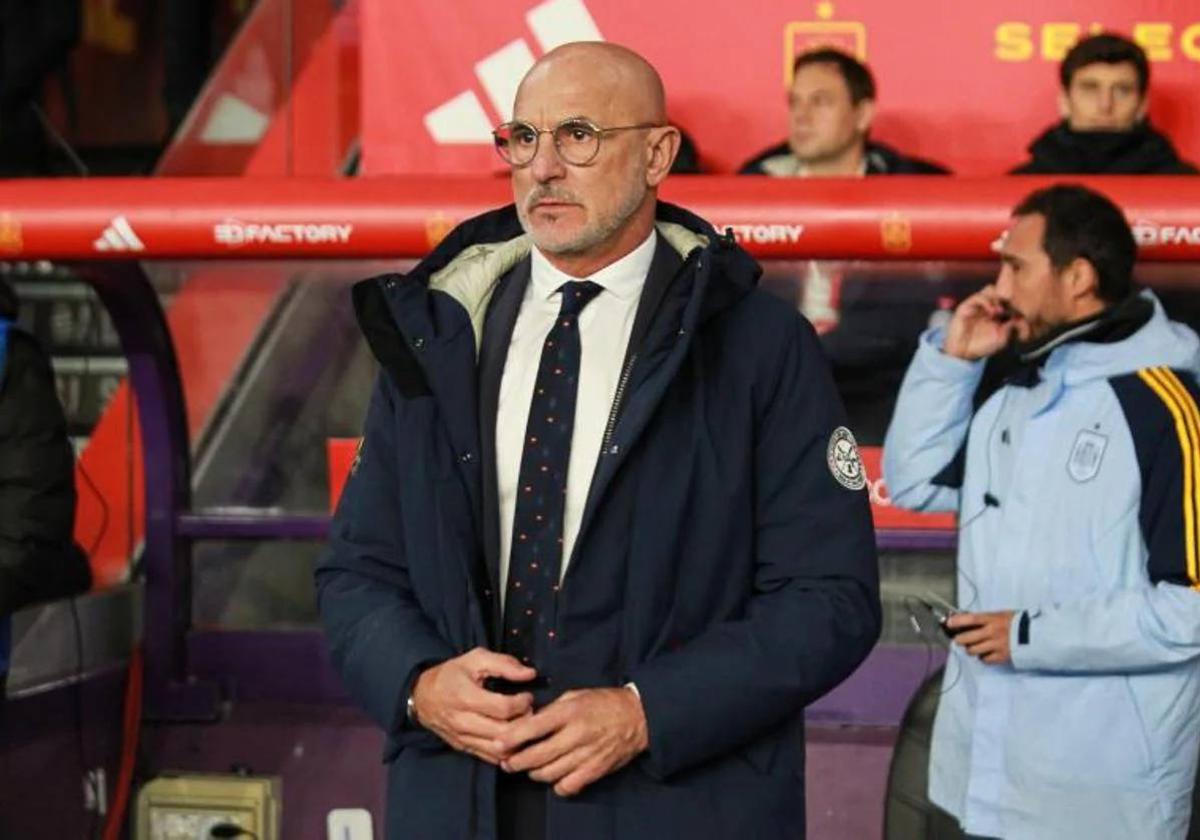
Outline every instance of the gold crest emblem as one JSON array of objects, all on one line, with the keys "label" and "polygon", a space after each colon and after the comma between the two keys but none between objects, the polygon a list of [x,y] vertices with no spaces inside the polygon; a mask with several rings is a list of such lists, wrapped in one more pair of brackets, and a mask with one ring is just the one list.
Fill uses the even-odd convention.
[{"label": "gold crest emblem", "polygon": [[9,213],[0,213],[0,252],[7,253],[18,253],[23,250],[23,235],[22,226],[15,216]]},{"label": "gold crest emblem", "polygon": [[911,225],[908,219],[899,213],[891,213],[880,222],[882,248],[890,253],[906,253],[912,249],[912,232]]},{"label": "gold crest emblem", "polygon": [[823,0],[815,5],[816,21],[793,21],[786,24],[784,32],[784,77],[785,87],[791,87],[794,61],[802,54],[820,48],[836,48],[865,62],[867,58],[867,32],[865,24],[860,21],[834,21],[835,8],[832,2]]},{"label": "gold crest emblem", "polygon": [[456,222],[444,214],[439,212],[427,218],[425,225],[428,246],[433,249],[454,229]]}]

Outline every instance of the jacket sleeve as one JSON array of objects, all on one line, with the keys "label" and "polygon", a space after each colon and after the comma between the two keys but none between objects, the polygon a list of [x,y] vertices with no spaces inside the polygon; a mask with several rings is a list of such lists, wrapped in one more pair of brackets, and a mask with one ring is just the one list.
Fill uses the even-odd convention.
[{"label": "jacket sleeve", "polygon": [[1016,668],[1085,672],[1124,672],[1156,668],[1200,657],[1200,548],[1197,544],[1200,525],[1200,420],[1194,379],[1165,368],[1156,368],[1116,379],[1111,383],[1123,409],[1137,455],[1141,481],[1137,509],[1111,526],[1095,545],[1098,566],[1119,568],[1128,556],[1145,556],[1144,576],[1137,584],[1065,603],[1028,609],[1027,632],[1022,636],[1015,621],[1011,646],[1013,663]]},{"label": "jacket sleeve", "polygon": [[1013,666],[1019,670],[1039,670],[1077,673],[1098,672],[1132,672],[1155,669],[1200,657],[1200,593],[1193,588],[1163,582],[1157,584],[1098,595],[1048,607],[1030,609],[1026,644],[1019,639],[1019,621],[1014,621],[1010,645]]},{"label": "jacket sleeve", "polygon": [[331,525],[330,545],[316,567],[318,605],[335,663],[351,696],[390,734],[406,727],[405,702],[419,669],[454,656],[454,650],[440,637],[416,600],[409,578],[399,507],[395,426],[398,396],[382,374],[378,377],[369,407],[363,441]]},{"label": "jacket sleeve", "polygon": [[50,363],[31,337],[14,329],[10,333],[5,371],[0,384],[0,616],[34,603],[76,595],[90,586],[90,570],[84,555],[72,540],[76,502],[73,454]]},{"label": "jacket sleeve", "polygon": [[752,594],[743,618],[715,624],[680,648],[643,663],[629,674],[642,699],[650,735],[646,771],[660,778],[741,747],[798,714],[802,708],[846,678],[866,656],[879,636],[881,620],[874,535],[866,491],[850,465],[849,489],[834,478],[826,456],[831,437],[844,421],[843,410],[815,335],[807,322],[797,318],[757,427],[754,461],[755,527],[755,569]]},{"label": "jacket sleeve", "polygon": [[945,332],[938,328],[924,333],[902,384],[891,423],[885,439],[883,457],[884,475],[892,503],[900,507],[922,511],[949,511],[958,510],[965,442],[973,413],[973,399],[984,371],[984,361],[969,362],[944,354],[941,350]]}]

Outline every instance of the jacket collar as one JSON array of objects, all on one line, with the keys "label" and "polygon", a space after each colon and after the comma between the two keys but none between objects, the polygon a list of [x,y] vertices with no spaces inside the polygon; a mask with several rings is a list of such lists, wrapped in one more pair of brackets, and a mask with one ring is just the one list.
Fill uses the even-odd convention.
[{"label": "jacket collar", "polygon": [[1044,380],[1044,371],[1052,357],[1055,357],[1052,367],[1061,374],[1064,370],[1064,357],[1070,345],[1081,343],[1113,344],[1131,337],[1150,321],[1156,310],[1152,299],[1138,294],[1133,295],[1093,316],[1056,327],[1047,334],[1028,344],[1014,346],[995,358],[996,373],[1004,383],[1020,387],[1033,388]]},{"label": "jacket collar", "polygon": [[1183,164],[1171,142],[1145,120],[1127,131],[1075,131],[1064,121],[1048,129],[1031,143],[1028,149],[1035,167],[1040,172],[1059,172],[1131,174],[1174,171]]},{"label": "jacket collar", "polygon": [[1093,318],[1062,327],[1021,352],[1011,351],[989,360],[975,405],[980,405],[989,394],[1004,385],[1032,389],[1033,395],[1030,410],[1035,416],[1052,407],[1068,386],[1119,376],[1150,366],[1165,366],[1195,370],[1200,368],[1200,342],[1192,331],[1170,321],[1153,293],[1143,290]]},{"label": "jacket collar", "polygon": [[[488,305],[499,280],[530,252],[532,243],[521,227],[513,204],[462,223],[425,259],[403,278],[393,275],[365,282],[384,282],[388,305],[398,326],[411,340],[419,335],[449,339],[466,324],[460,321],[436,318],[430,307],[413,306],[413,297],[423,297],[423,290],[443,292],[453,298],[467,314],[477,349],[481,346],[483,327]],[[736,302],[756,285],[762,269],[734,240],[731,230],[721,235],[705,221],[680,207],[661,201],[657,204],[656,225],[659,236],[684,259],[700,249],[700,261],[707,259],[716,282],[708,284],[707,294],[697,313],[701,322]]]},{"label": "jacket collar", "polygon": [[1154,306],[1151,300],[1135,293],[1093,316],[1059,326],[1037,340],[1017,349],[1020,364],[1034,364],[1040,367],[1055,349],[1073,342],[1084,342],[1108,344],[1123,340],[1131,336],[1149,321],[1154,313]]},{"label": "jacket collar", "polygon": [[[353,298],[358,321],[372,351],[401,393],[410,397],[431,393],[428,378],[413,350],[447,344],[469,326],[473,330],[475,353],[479,353],[489,303],[502,277],[530,253],[531,244],[521,227],[513,204],[466,221],[454,229],[433,252],[406,275],[388,274],[355,283]],[[735,241],[731,229],[721,235],[705,221],[681,207],[659,201],[655,220],[660,239],[684,258],[695,256],[696,276],[705,279],[687,288],[699,296],[688,309],[689,330],[736,303],[755,287],[762,269]],[[431,295],[430,290],[446,294]]]},{"label": "jacket collar", "polygon": [[1094,317],[1063,326],[1037,341],[1022,348],[1012,348],[988,360],[973,400],[975,410],[1004,385],[1036,390],[1032,411],[1036,414],[1050,407],[1068,385],[1119,375],[1147,366],[1164,365],[1193,369],[1200,360],[1200,343],[1191,331],[1171,323],[1153,293],[1145,289]]}]

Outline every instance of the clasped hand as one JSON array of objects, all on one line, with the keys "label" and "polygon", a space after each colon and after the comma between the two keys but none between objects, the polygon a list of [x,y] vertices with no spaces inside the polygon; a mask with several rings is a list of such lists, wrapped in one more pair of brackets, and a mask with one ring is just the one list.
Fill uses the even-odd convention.
[{"label": "clasped hand", "polygon": [[452,747],[511,773],[527,773],[532,779],[552,785],[559,796],[571,796],[628,763],[648,747],[648,730],[640,698],[629,688],[601,688],[570,691],[535,712],[532,693],[505,695],[484,689],[484,681],[493,677],[516,683],[530,682],[537,672],[510,656],[478,648],[426,670],[418,677],[412,695],[417,721]]}]

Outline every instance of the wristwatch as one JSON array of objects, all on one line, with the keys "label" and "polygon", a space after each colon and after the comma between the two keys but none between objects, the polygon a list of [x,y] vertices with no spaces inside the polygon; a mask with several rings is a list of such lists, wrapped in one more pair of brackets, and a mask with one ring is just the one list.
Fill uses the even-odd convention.
[{"label": "wristwatch", "polygon": [[417,714],[413,695],[410,693],[407,698],[406,703],[406,719],[409,724],[413,726],[419,726],[419,722]]}]

